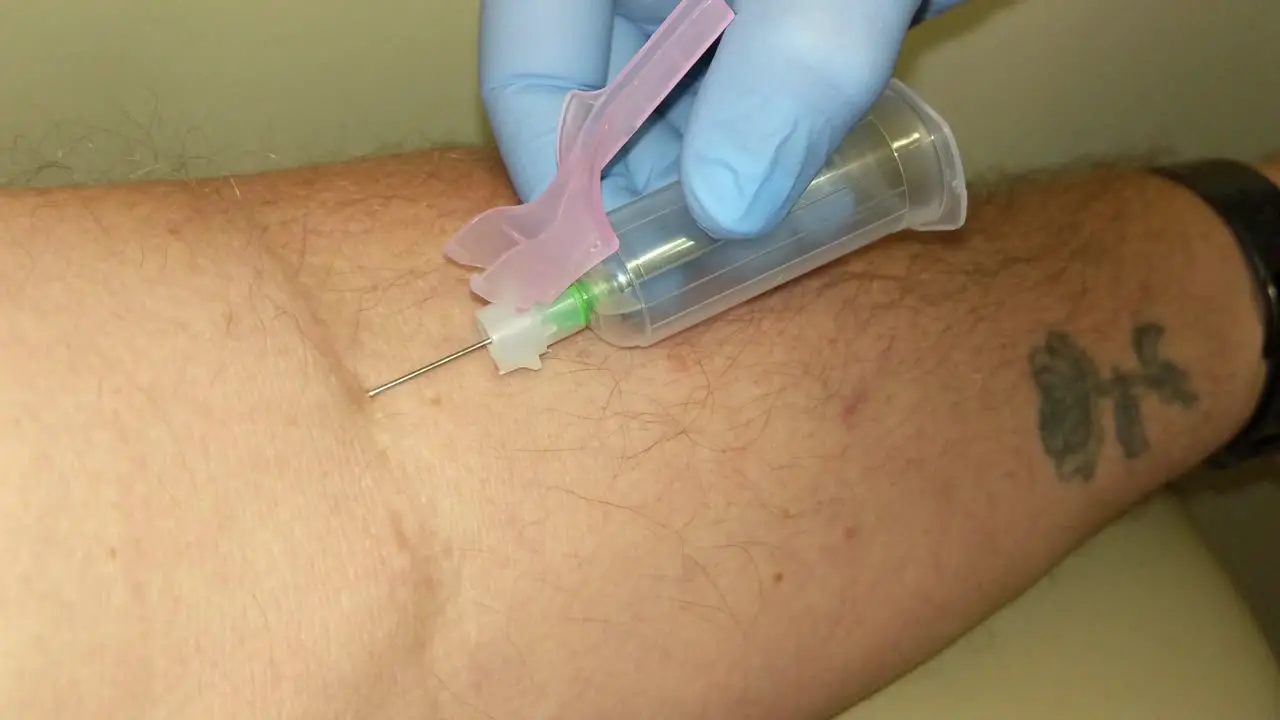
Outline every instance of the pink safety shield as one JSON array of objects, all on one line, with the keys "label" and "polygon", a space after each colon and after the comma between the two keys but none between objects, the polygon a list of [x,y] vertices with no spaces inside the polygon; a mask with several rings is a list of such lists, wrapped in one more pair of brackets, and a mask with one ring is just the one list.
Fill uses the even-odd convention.
[{"label": "pink safety shield", "polygon": [[593,92],[573,91],[566,100],[558,132],[558,173],[548,188],[531,203],[491,209],[470,221],[445,246],[447,256],[462,264],[485,269],[471,278],[471,289],[486,300],[525,309],[534,304],[551,302],[583,274],[618,249],[618,240],[605,213],[601,193],[601,175],[608,164],[730,23],[735,15],[724,0],[683,0],[607,87]]}]

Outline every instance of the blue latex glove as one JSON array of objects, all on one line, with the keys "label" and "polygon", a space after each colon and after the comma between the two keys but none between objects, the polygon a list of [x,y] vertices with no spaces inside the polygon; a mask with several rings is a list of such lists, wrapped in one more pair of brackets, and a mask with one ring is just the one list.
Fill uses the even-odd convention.
[{"label": "blue latex glove", "polygon": [[[680,178],[695,219],[715,237],[750,237],[774,227],[849,131],[887,85],[905,34],[914,21],[935,15],[962,0],[829,0],[729,0],[738,15],[723,36],[713,60],[678,90],[605,171],[604,200],[608,209]],[[632,57],[677,3],[673,0],[483,0],[481,21],[480,70],[483,99],[503,158],[519,196],[527,202],[548,187],[556,171],[556,131],[567,91],[600,88]]]}]

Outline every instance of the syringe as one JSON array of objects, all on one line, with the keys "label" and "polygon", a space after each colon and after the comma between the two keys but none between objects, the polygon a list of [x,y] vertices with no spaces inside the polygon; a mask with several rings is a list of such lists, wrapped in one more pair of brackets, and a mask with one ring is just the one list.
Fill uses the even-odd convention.
[{"label": "syringe", "polygon": [[942,118],[907,87],[893,80],[862,120],[852,130],[783,220],[771,232],[754,239],[716,240],[700,229],[685,205],[683,189],[678,182],[641,197],[608,213],[620,249],[583,275],[554,301],[523,310],[493,303],[476,312],[482,338],[474,344],[368,392],[371,397],[476,350],[487,348],[500,373],[541,367],[541,357],[555,343],[588,328],[612,346],[645,348],[901,229],[948,230],[962,226],[967,212],[967,191],[960,157],[952,131]]}]

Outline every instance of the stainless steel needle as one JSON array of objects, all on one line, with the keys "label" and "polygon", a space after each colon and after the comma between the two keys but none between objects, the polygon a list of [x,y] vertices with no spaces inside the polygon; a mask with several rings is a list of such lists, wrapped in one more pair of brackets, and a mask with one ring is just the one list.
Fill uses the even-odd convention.
[{"label": "stainless steel needle", "polygon": [[486,338],[481,341],[453,353],[371,390],[366,395],[371,398],[404,383],[414,379],[423,374],[491,344],[493,338]]}]

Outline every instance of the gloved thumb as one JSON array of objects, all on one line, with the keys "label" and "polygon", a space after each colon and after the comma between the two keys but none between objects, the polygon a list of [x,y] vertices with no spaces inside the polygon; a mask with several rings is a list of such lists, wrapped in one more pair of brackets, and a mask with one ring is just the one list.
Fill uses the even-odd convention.
[{"label": "gloved thumb", "polygon": [[753,237],[772,229],[801,194],[851,127],[860,119],[887,84],[919,0],[808,0],[802,3],[773,0],[737,0],[737,17],[725,32],[691,110],[682,148],[681,175],[692,216],[712,235],[723,238]]}]

